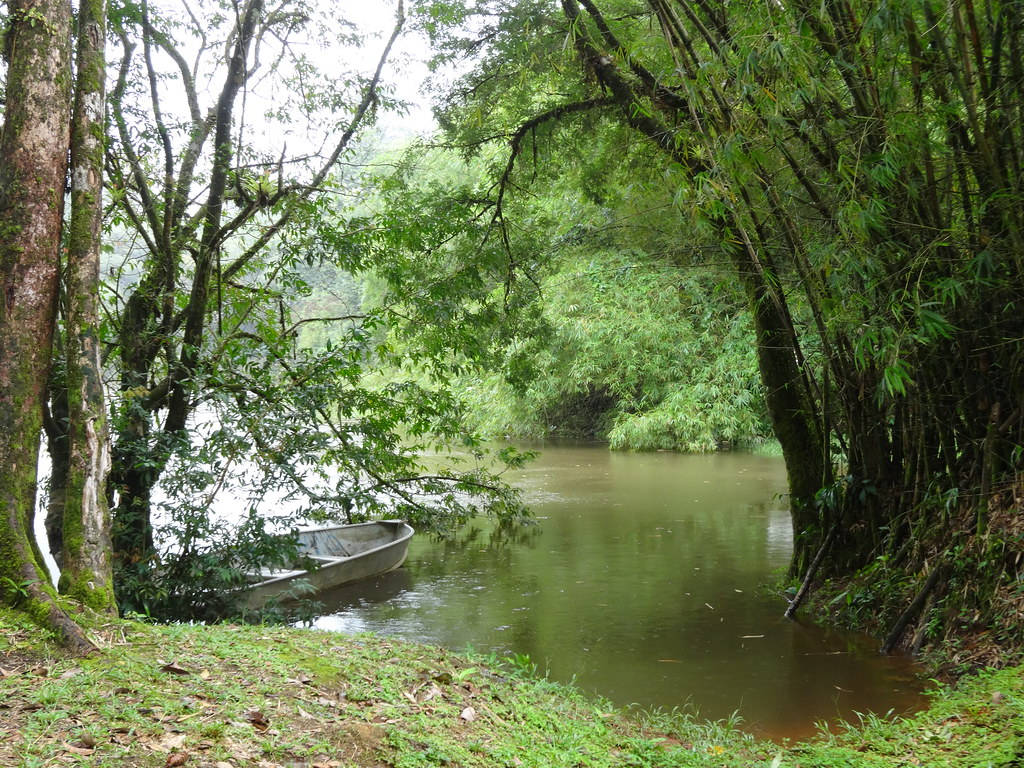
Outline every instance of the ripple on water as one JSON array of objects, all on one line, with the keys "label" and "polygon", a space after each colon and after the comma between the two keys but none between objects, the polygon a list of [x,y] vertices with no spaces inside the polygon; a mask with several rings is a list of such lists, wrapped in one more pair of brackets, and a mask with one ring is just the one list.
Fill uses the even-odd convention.
[{"label": "ripple on water", "polygon": [[454,648],[529,655],[539,669],[620,703],[662,708],[689,707],[714,720],[739,713],[750,730],[772,738],[808,736],[819,722],[865,713],[906,712],[923,704],[913,664],[906,659],[879,656],[872,641],[781,619],[782,599],[763,588],[787,565],[792,539],[790,520],[779,499],[787,485],[780,459],[740,455],[613,454],[600,446],[545,448],[534,468],[524,473],[527,498],[540,524],[506,536],[483,521],[451,543],[416,536],[405,569],[321,598],[328,610],[316,626],[343,631],[372,631]]}]

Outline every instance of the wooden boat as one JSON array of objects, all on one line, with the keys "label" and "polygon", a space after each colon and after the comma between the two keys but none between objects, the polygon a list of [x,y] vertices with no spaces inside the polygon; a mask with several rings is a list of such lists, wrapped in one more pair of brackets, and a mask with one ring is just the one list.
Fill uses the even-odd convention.
[{"label": "wooden boat", "polygon": [[274,598],[284,600],[306,597],[314,593],[373,576],[399,568],[406,559],[409,542],[414,532],[412,526],[400,521],[380,521],[349,525],[340,525],[304,531],[298,533],[300,554],[314,561],[319,567],[271,571],[253,575],[253,585],[247,588],[246,605],[250,608],[257,608]]}]

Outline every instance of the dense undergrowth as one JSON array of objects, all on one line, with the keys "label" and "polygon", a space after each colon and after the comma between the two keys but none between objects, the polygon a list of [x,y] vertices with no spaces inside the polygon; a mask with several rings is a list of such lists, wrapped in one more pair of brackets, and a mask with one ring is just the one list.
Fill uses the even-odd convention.
[{"label": "dense undergrowth", "polygon": [[706,452],[760,442],[771,435],[746,298],[718,257],[695,246],[695,238],[646,148],[604,124],[600,142],[619,162],[611,163],[590,144],[597,134],[586,132],[585,162],[554,156],[534,168],[539,177],[537,194],[507,196],[501,210],[516,229],[508,239],[496,237],[474,207],[492,193],[494,164],[506,165],[506,149],[500,145],[471,152],[412,144],[394,160],[398,171],[379,181],[375,203],[380,220],[372,267],[361,275],[364,306],[388,312],[391,321],[383,347],[400,355],[397,366],[414,361],[426,377],[451,390],[466,409],[470,425],[486,436],[533,440],[551,437],[606,440],[614,449]]},{"label": "dense undergrowth", "polygon": [[814,591],[808,612],[823,621],[869,633],[897,648],[921,654],[928,667],[940,676],[953,677],[985,667],[998,667],[1024,663],[1024,489],[1018,483],[993,496],[984,511],[986,524],[980,528],[976,499],[956,505],[940,505],[932,501],[930,511],[921,514],[921,534],[908,539],[895,551],[887,550],[884,541],[879,555],[852,575],[824,580]]},{"label": "dense undergrowth", "polygon": [[124,621],[93,622],[89,631],[102,650],[86,660],[65,657],[41,630],[5,609],[0,614],[0,764],[7,766],[73,764],[94,766],[325,767],[368,768],[438,766],[611,766],[811,768],[877,766],[1012,766],[1024,756],[1024,675],[1020,669],[987,672],[936,692],[932,707],[907,719],[865,716],[863,722],[807,742],[780,745],[755,739],[730,722],[709,723],[687,714],[628,715],[606,703],[537,676],[528,661],[470,658],[438,649],[369,636],[348,636],[289,628],[184,625],[156,626]]},{"label": "dense undergrowth", "polygon": [[703,278],[662,263],[639,249],[599,250],[581,247],[565,255],[563,264],[540,283],[545,299],[538,321],[545,330],[510,344],[501,354],[501,365],[489,374],[466,380],[460,394],[468,406],[472,424],[484,434],[531,440],[552,437],[606,440],[613,450],[672,450],[695,453],[758,445],[769,439],[771,433],[742,302]]}]

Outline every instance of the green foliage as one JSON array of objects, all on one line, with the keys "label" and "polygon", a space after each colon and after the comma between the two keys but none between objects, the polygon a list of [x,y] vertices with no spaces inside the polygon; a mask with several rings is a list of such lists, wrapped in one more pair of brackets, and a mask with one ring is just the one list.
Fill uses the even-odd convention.
[{"label": "green foliage", "polygon": [[[395,354],[418,358],[434,386],[451,386],[468,408],[471,423],[486,435],[536,439],[555,434],[611,440],[614,448],[705,451],[760,441],[768,433],[740,296],[716,284],[717,269],[687,237],[689,231],[661,180],[644,169],[645,153],[628,149],[623,157],[575,152],[591,126],[563,127],[558,136],[566,147],[535,158],[532,173],[546,182],[545,194],[502,198],[501,220],[516,223],[513,230],[496,221],[494,190],[485,187],[501,145],[476,147],[470,158],[462,162],[450,153],[411,147],[399,165],[399,173],[380,182],[378,258],[374,260],[372,302],[391,311],[396,326],[386,347]],[[611,152],[624,140],[621,134],[610,128],[603,137]]]},{"label": "green foliage", "polygon": [[[353,169],[367,154],[355,141],[382,108],[393,106],[385,80],[389,42],[369,62],[323,68],[303,51],[334,51],[340,63],[366,40],[333,9],[299,0],[273,8],[249,3],[244,13],[214,1],[194,13],[122,2],[112,10],[112,29],[123,42],[110,99],[112,132],[109,143],[110,231],[124,236],[111,263],[104,339],[117,389],[112,398],[114,533],[119,595],[125,608],[163,619],[211,618],[229,613],[244,571],[271,565],[287,555],[287,541],[273,537],[305,523],[403,517],[422,529],[448,530],[471,516],[489,511],[509,519],[523,513],[515,492],[498,481],[452,398],[407,376],[381,374],[385,313],[361,311],[361,287],[350,277],[374,257],[365,206],[346,206],[343,199],[367,194]],[[454,443],[463,454],[426,463],[419,456]],[[165,99],[167,83],[181,91],[183,99]],[[182,53],[203,39],[195,55]],[[219,517],[226,497],[233,509]]]},{"label": "green foliage", "polygon": [[300,604],[281,612],[275,605],[264,611],[244,611],[244,587],[251,582],[251,575],[263,569],[291,567],[296,563],[303,564],[293,536],[268,532],[269,520],[253,513],[238,526],[210,520],[208,511],[186,510],[177,504],[173,510],[174,521],[160,528],[162,538],[173,542],[172,547],[162,554],[159,567],[133,568],[122,564],[118,574],[119,596],[118,603],[123,613],[137,615],[153,621],[189,620],[211,622],[232,618],[260,621],[294,620],[306,608]]},{"label": "green foliage", "polygon": [[[294,347],[292,336],[275,331],[276,318],[268,314],[265,325],[254,321],[248,304],[251,326],[264,342],[277,341],[254,360],[249,344],[226,344],[216,379],[200,386],[207,395],[188,442],[170,441],[165,448],[169,457],[162,474],[160,512],[155,517],[157,540],[164,542],[154,560],[123,564],[119,572],[119,602],[122,607],[161,620],[186,618],[208,619],[234,615],[244,575],[295,560],[294,543],[275,534],[305,523],[358,522],[385,516],[410,520],[419,529],[447,532],[475,515],[491,513],[507,519],[524,513],[516,493],[498,481],[483,451],[426,462],[419,456],[438,441],[474,442],[463,433],[456,405],[437,392],[424,390],[412,382],[392,380],[379,386],[367,386],[362,379],[374,364],[367,325],[349,326],[344,338],[328,341],[319,349]],[[140,453],[135,466],[143,468],[154,452],[150,448]],[[523,459],[511,452],[499,458],[513,465]]]},{"label": "green foliage", "polygon": [[[902,553],[893,581],[850,593],[866,616],[895,590],[910,590],[924,567],[950,556],[951,526],[965,541],[985,536],[995,507],[1020,510],[1019,480],[1024,432],[1021,379],[1024,128],[1008,116],[1021,112],[1021,21],[1017,6],[955,5],[941,11],[928,3],[687,3],[566,0],[513,33],[509,24],[537,11],[532,2],[515,3],[503,16],[486,3],[471,23],[425,25],[449,56],[470,51],[472,66],[449,91],[443,110],[447,135],[469,154],[482,157],[504,144],[504,162],[490,163],[492,184],[480,208],[490,214],[487,237],[504,244],[512,295],[527,281],[551,293],[553,276],[574,273],[562,245],[537,237],[536,210],[554,214],[565,236],[579,220],[585,233],[594,225],[590,205],[606,208],[617,223],[657,197],[650,191],[660,173],[662,197],[680,221],[667,227],[668,216],[645,215],[652,231],[684,233],[675,247],[638,230],[612,244],[593,242],[578,264],[609,253],[667,255],[674,266],[725,256],[753,311],[764,396],[790,470],[796,540],[794,568],[808,564],[816,533],[837,526],[842,534],[826,560],[826,571],[854,575],[880,557]],[[643,362],[659,360],[659,334],[644,331],[629,339],[642,352],[625,371],[602,356],[639,328],[652,329],[641,307],[628,322],[610,323],[602,293],[592,285],[582,312],[543,301],[543,341],[518,335],[503,365],[516,399],[488,423],[517,422],[538,433],[533,397],[564,423],[579,414],[621,446],[703,446],[751,430],[727,395],[741,391],[728,376],[688,372],[685,386],[668,392]],[[992,574],[993,564],[981,540],[965,548],[965,573]],[[958,588],[977,616],[989,616],[998,591]],[[837,476],[849,478],[835,505],[815,506],[815,490]],[[568,355],[576,328],[599,348]],[[639,269],[616,288],[624,295],[643,282],[649,272]],[[726,335],[718,333],[722,361],[738,360]],[[497,393],[492,382],[475,390],[479,402]],[[644,299],[678,322],[650,289]],[[1004,539],[1014,526],[997,514]],[[943,618],[953,627],[960,607]],[[689,249],[704,258],[680,259]]]},{"label": "green foliage", "polygon": [[747,325],[733,298],[719,294],[698,267],[678,268],[638,251],[594,249],[581,244],[567,249],[560,262],[565,265],[542,282],[543,319],[549,330],[545,336],[528,338],[508,348],[504,358],[505,386],[493,379],[469,386],[474,410],[481,426],[492,433],[534,438],[555,434],[607,439],[613,449],[706,452],[748,443],[767,434]]},{"label": "green foliage", "polygon": [[0,579],[0,588],[4,597],[4,603],[11,605],[17,605],[30,598],[29,588],[35,581],[24,581],[18,582],[6,576]]}]

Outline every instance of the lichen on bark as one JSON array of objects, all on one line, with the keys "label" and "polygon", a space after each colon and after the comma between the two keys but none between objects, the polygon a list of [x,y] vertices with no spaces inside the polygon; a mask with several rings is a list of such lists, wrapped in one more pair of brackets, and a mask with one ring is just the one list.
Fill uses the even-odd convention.
[{"label": "lichen on bark", "polygon": [[64,188],[69,144],[70,6],[59,0],[16,0],[10,4],[9,59],[4,125],[0,138],[0,233],[0,321],[0,426],[5,437],[0,443],[0,579],[2,599],[56,630],[70,649],[85,653],[95,648],[82,630],[61,607],[33,547],[30,523],[35,509],[38,453],[55,318]]},{"label": "lichen on bark", "polygon": [[71,214],[68,233],[67,293],[65,382],[68,407],[67,472],[64,503],[60,590],[103,612],[115,613],[111,556],[110,516],[105,487],[111,459],[101,369],[99,329],[99,294],[103,152],[102,130],[104,94],[105,3],[101,0],[81,3],[78,18],[76,82],[71,137]]}]

